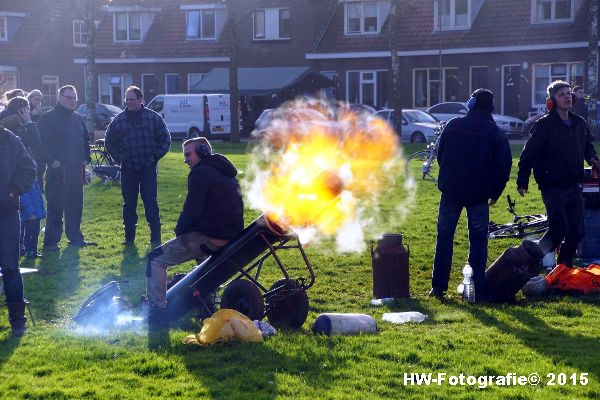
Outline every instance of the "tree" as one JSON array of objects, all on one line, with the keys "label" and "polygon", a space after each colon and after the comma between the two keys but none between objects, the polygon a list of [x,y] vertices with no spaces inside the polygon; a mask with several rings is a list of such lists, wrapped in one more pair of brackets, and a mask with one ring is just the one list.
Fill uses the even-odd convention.
[{"label": "tree", "polygon": [[224,0],[228,14],[228,20],[231,31],[230,46],[229,77],[231,126],[230,141],[233,143],[240,143],[239,110],[238,67],[238,34],[237,30],[238,22],[237,10],[232,0]]},{"label": "tree", "polygon": [[599,98],[600,97],[598,83],[598,62],[599,48],[598,44],[599,34],[598,24],[599,6],[599,0],[588,0],[589,34],[588,70],[587,73],[587,91],[591,97],[588,103],[591,112],[589,114],[590,118],[595,121],[597,120],[596,109],[597,109],[596,105]]},{"label": "tree", "polygon": [[391,64],[392,72],[393,92],[392,107],[394,111],[393,125],[399,137],[401,137],[402,131],[402,110],[401,87],[400,62],[398,54],[398,37],[396,28],[397,22],[397,13],[399,6],[399,0],[391,0],[391,4],[388,27],[388,33],[389,47],[391,54]]}]

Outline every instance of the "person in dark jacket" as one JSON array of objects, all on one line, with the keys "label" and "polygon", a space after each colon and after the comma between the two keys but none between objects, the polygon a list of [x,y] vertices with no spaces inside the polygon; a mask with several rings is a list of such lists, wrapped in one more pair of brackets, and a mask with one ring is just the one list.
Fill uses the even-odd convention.
[{"label": "person in dark jacket", "polygon": [[587,122],[588,120],[588,106],[586,102],[584,90],[582,86],[575,86],[571,92],[575,95],[573,98],[574,102],[572,107],[571,112],[580,116]]},{"label": "person in dark jacket", "polygon": [[184,160],[191,170],[188,176],[188,193],[175,229],[176,237],[148,253],[147,276],[147,294],[150,304],[149,325],[166,326],[168,321],[166,313],[167,268],[190,260],[205,258],[220,249],[243,230],[243,203],[239,184],[236,178],[237,171],[233,164],[222,154],[212,154],[212,147],[205,137],[186,140],[183,144]]},{"label": "person in dark jacket", "polygon": [[41,117],[38,124],[47,165],[45,192],[47,203],[47,219],[44,238],[44,252],[59,251],[58,244],[62,236],[64,214],[64,229],[70,245],[80,247],[97,244],[85,241],[80,228],[83,208],[83,187],[85,180],[85,165],[90,162],[89,135],[83,117],[74,112],[77,104],[77,92],[73,86],[67,85],[59,89],[57,105]]},{"label": "person in dark jacket", "polygon": [[[45,218],[46,216],[42,195],[37,176],[30,190],[20,196],[20,210],[21,224],[20,247],[25,256],[30,259],[42,256],[37,251],[41,219]],[[7,106],[6,112],[6,117],[0,120],[0,125],[10,130],[20,138],[39,168],[42,162],[41,157],[41,142],[38,130],[36,124],[32,122],[30,114],[30,106],[28,100],[23,97],[15,97],[10,100]]]},{"label": "person in dark jacket", "polygon": [[19,256],[19,196],[29,190],[36,176],[36,165],[20,139],[7,129],[0,127],[0,270],[2,274],[3,284],[12,332],[13,336],[22,336],[26,330],[25,305],[23,283],[18,264]]},{"label": "person in dark jacket", "polygon": [[538,243],[546,254],[560,247],[557,262],[572,266],[577,247],[584,236],[582,182],[584,174],[584,160],[600,169],[600,163],[592,142],[593,138],[585,120],[571,111],[573,100],[570,85],[563,81],[554,81],[547,88],[547,107],[549,111],[533,125],[530,135],[520,156],[517,184],[519,195],[524,196],[528,191],[528,183],[532,169],[545,206],[550,228]]},{"label": "person in dark jacket", "polygon": [[157,169],[158,161],[165,156],[170,147],[171,137],[164,121],[160,115],[155,112],[144,107],[142,90],[134,86],[129,86],[125,93],[126,109],[112,120],[107,129],[106,136],[106,149],[116,162],[121,165],[121,185],[123,200],[123,219],[125,234],[123,245],[133,245],[135,238],[138,218],[137,211],[138,194],[141,194],[146,218],[150,228],[150,241],[153,247],[160,245],[161,241],[161,226],[157,196]]},{"label": "person in dark jacket", "polygon": [[466,207],[469,233],[469,254],[468,261],[472,267],[476,299],[480,301],[486,298],[484,273],[487,260],[489,211],[489,206],[494,204],[502,193],[509,178],[512,160],[509,144],[504,133],[499,130],[491,115],[494,109],[493,93],[486,89],[477,89],[470,97],[466,116],[450,120],[445,126],[442,132],[437,156],[440,167],[438,187],[441,192],[437,229],[437,240],[433,267],[431,296],[442,298],[447,290],[452,261],[454,234],[462,209]]}]

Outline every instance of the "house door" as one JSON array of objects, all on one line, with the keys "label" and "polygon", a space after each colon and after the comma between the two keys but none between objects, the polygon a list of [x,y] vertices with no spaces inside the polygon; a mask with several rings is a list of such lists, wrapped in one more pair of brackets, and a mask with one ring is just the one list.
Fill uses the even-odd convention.
[{"label": "house door", "polygon": [[142,74],[142,89],[144,96],[144,101],[147,105],[157,94],[158,86],[158,80],[154,74]]},{"label": "house door", "polygon": [[501,113],[505,115],[518,115],[520,108],[520,90],[519,86],[520,82],[520,65],[503,65],[502,78],[503,83],[502,92],[502,106]]}]

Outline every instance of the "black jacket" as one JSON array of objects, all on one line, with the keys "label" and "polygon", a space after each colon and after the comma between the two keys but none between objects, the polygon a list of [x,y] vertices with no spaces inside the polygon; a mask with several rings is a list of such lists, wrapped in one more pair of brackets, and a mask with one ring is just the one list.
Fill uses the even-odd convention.
[{"label": "black jacket", "polygon": [[190,172],[188,176],[188,194],[174,232],[179,236],[187,232],[196,231],[215,239],[231,239],[238,235],[243,229],[243,203],[239,184],[236,178],[237,171],[233,164],[224,156],[219,154],[214,154],[199,162]]},{"label": "black jacket", "polygon": [[19,138],[15,136],[12,132],[0,127],[0,215],[8,215],[12,212],[17,212],[19,207],[19,195],[29,191],[35,179],[37,170],[36,165]]},{"label": "black jacket", "polygon": [[579,116],[569,111],[569,116],[572,126],[567,127],[557,112],[550,112],[538,120],[532,128],[530,135],[520,156],[519,167],[517,182],[518,187],[527,188],[530,174],[532,168],[534,176],[540,190],[563,189],[570,188],[580,183],[583,179],[584,158],[590,165],[597,157],[592,141],[592,137],[586,122]]},{"label": "black jacket", "polygon": [[9,130],[19,137],[25,146],[32,154],[34,160],[39,167],[45,163],[42,154],[42,148],[40,135],[36,123],[32,123],[24,124],[18,114],[14,114],[0,120],[0,125]]},{"label": "black jacket", "polygon": [[57,104],[53,109],[41,116],[39,121],[38,126],[47,163],[49,164],[56,160],[60,161],[63,166],[80,166],[85,161],[89,163],[90,159],[89,136],[84,120],[82,116]]},{"label": "black jacket", "polygon": [[456,204],[467,206],[486,202],[490,199],[497,200],[504,189],[509,178],[512,161],[511,151],[505,134],[498,129],[490,113],[480,108],[474,108],[468,112],[466,116],[452,119],[446,124],[441,135],[437,158],[440,166],[440,172],[438,180],[438,187],[445,199]]}]

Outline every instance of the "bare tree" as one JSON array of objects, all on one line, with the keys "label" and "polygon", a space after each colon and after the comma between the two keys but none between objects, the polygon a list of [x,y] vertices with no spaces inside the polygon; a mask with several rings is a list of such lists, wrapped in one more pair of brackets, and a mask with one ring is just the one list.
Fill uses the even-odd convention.
[{"label": "bare tree", "polygon": [[588,104],[591,112],[589,114],[590,118],[595,121],[597,120],[596,109],[597,102],[600,96],[598,82],[598,62],[599,48],[598,44],[599,34],[598,22],[599,8],[599,0],[588,0],[589,33],[588,71],[587,72],[587,92],[590,93],[591,98]]},{"label": "bare tree", "polygon": [[402,112],[401,87],[400,62],[398,54],[398,36],[396,28],[397,24],[397,14],[399,7],[400,0],[391,0],[391,4],[388,27],[388,33],[389,47],[391,54],[391,64],[392,72],[393,92],[392,107],[394,111],[393,125],[398,135],[401,137],[402,131]]},{"label": "bare tree", "polygon": [[230,141],[233,143],[240,143],[239,111],[238,64],[238,36],[237,27],[239,23],[239,18],[236,7],[233,3],[233,0],[224,0],[228,14],[228,20],[231,31],[230,46],[229,77],[230,99],[230,106],[231,126]]}]

